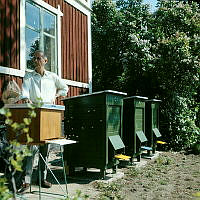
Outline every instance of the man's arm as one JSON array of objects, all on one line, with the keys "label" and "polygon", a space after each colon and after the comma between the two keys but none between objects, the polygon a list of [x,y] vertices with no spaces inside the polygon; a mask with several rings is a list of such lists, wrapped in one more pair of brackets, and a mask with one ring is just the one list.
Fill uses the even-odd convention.
[{"label": "man's arm", "polygon": [[29,90],[30,88],[30,84],[29,80],[25,74],[24,80],[23,78],[22,90],[22,94],[20,98],[22,101],[22,103],[32,103],[30,99],[30,94]]},{"label": "man's arm", "polygon": [[69,89],[67,85],[64,80],[63,80],[57,76],[56,77],[56,82],[57,92],[57,96],[66,96],[68,92]]}]

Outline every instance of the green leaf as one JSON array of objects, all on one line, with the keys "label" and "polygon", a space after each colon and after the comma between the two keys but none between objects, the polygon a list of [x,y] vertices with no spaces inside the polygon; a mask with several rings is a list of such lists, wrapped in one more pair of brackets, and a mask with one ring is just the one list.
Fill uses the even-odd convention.
[{"label": "green leaf", "polygon": [[33,139],[28,135],[30,134],[26,134],[27,138],[27,143],[29,143],[33,141]]},{"label": "green leaf", "polygon": [[18,162],[12,158],[11,160],[10,160],[13,167],[18,171],[22,171],[22,169]]},{"label": "green leaf", "polygon": [[6,117],[8,118],[12,116],[11,112],[9,111],[8,110],[5,114]]},{"label": "green leaf", "polygon": [[1,108],[0,110],[0,114],[3,115],[5,115],[8,111],[9,110],[5,108]]},{"label": "green leaf", "polygon": [[24,118],[23,120],[25,124],[26,125],[30,125],[31,121],[31,119],[29,118]]},{"label": "green leaf", "polygon": [[18,123],[14,122],[11,126],[15,131],[19,126]]},{"label": "green leaf", "polygon": [[31,118],[35,118],[36,116],[36,114],[34,110],[30,111],[29,110],[28,114]]},{"label": "green leaf", "polygon": [[13,121],[10,119],[6,119],[5,122],[6,123],[4,124],[11,125]]},{"label": "green leaf", "polygon": [[25,127],[27,128],[23,128],[23,132],[26,133],[30,132],[29,131],[29,127]]}]

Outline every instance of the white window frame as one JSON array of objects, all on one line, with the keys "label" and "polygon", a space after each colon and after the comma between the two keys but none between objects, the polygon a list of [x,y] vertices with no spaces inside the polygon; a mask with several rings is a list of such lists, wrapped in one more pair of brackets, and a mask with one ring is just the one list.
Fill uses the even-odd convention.
[{"label": "white window frame", "polygon": [[[25,17],[25,4],[26,0],[20,0],[20,65],[20,69],[16,69],[5,66],[0,66],[0,73],[5,74],[12,75],[20,77],[24,77],[25,73],[26,70],[27,72],[26,65],[26,51],[25,32],[25,24],[26,26]],[[63,14],[60,9],[60,7],[59,5],[57,9],[53,7],[41,0],[32,0],[32,1],[45,9],[53,13],[57,16],[57,48],[58,67],[57,65],[58,70],[58,74],[61,78],[61,18],[63,15]]]},{"label": "white window frame", "polygon": [[[91,40],[91,8],[91,0],[86,1],[84,0],[63,0],[65,1],[83,13],[88,17],[88,71],[89,83],[86,83],[75,81],[64,79],[64,80],[68,85],[82,88],[89,88],[89,93],[92,93],[92,61]],[[9,68],[9,67],[4,66],[0,66],[0,73],[3,74],[13,75],[19,77],[24,77],[26,69],[26,52],[25,31],[25,24],[26,26],[25,17],[25,4],[26,0],[20,0],[20,69]],[[35,3],[44,8],[57,15],[57,37],[58,51],[57,49],[58,57],[58,74],[60,78],[61,76],[61,18],[63,14],[60,9],[60,8],[59,4],[57,9],[48,4],[41,0],[31,0]]]},{"label": "white window frame", "polygon": [[91,0],[86,0],[88,1],[84,0],[65,0],[65,1],[82,12],[87,15],[88,14],[92,11],[91,6]]},{"label": "white window frame", "polygon": [[[20,69],[16,69],[5,66],[0,66],[0,73],[5,74],[12,75],[20,77],[24,77],[25,73],[25,69],[24,60],[26,59],[21,59],[22,58],[24,57],[25,58],[24,54],[21,51],[22,48],[25,49],[25,42],[23,43],[21,42],[21,38],[25,37],[25,35],[23,29],[24,27],[25,29],[25,25],[23,28],[23,24],[21,22],[20,24]],[[25,9],[25,7],[24,0],[20,0],[20,20],[22,19],[23,12],[21,12],[21,11]]]},{"label": "white window frame", "polygon": [[[57,19],[57,23],[56,21],[57,27],[57,62],[58,76],[61,77],[61,18],[63,15],[63,14],[60,9],[60,7],[59,5],[57,9],[48,4],[41,0],[31,0],[32,2],[45,9],[56,15]],[[25,12],[20,12],[20,51],[20,61],[21,59],[20,65],[20,69],[24,69],[24,67],[26,71],[29,71],[29,69],[26,69],[26,59],[23,58],[26,58],[26,51],[25,53],[26,48],[23,48],[26,46],[25,41],[25,28],[26,24],[25,19],[26,19],[25,14]],[[26,0],[21,0],[20,3],[21,3],[20,8],[21,9],[25,11],[25,6]]]}]

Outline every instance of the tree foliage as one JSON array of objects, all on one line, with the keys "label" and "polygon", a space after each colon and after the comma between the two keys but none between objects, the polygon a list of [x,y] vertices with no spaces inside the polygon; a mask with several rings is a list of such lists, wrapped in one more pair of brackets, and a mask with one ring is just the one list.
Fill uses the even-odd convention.
[{"label": "tree foliage", "polygon": [[200,88],[199,80],[200,68],[200,14],[198,5],[195,2],[190,4],[176,1],[159,1],[159,8],[154,14],[150,13],[147,5],[143,4],[141,0],[134,1],[130,0],[125,1],[121,0],[114,1],[99,0],[94,2],[93,7],[92,26],[93,48],[93,83],[94,90],[112,89],[126,92],[130,95],[137,95],[146,96],[150,98],[158,98],[162,100],[161,109],[161,132],[166,140],[170,143],[173,148],[181,149],[189,146],[198,140],[199,134],[199,121],[198,116]]},{"label": "tree foliage", "polygon": [[122,47],[120,42],[122,41],[122,37],[120,33],[119,24],[120,20],[120,16],[118,16],[118,12],[115,7],[111,0],[104,0],[100,1],[96,1],[95,4],[96,6],[93,7],[92,29],[93,35],[93,64],[93,71],[99,73],[93,73],[95,81],[93,86],[97,89],[107,89],[113,87],[112,81],[116,79],[121,73],[121,62],[120,58],[121,58],[120,52]]}]

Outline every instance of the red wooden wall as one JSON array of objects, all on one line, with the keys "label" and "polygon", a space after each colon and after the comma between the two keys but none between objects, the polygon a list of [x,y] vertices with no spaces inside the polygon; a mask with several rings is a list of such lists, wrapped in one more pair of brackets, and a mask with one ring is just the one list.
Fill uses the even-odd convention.
[{"label": "red wooden wall", "polygon": [[87,16],[82,13],[75,8],[70,5],[63,0],[45,0],[45,2],[56,8],[59,4],[63,13],[62,22],[62,34],[61,32],[62,38],[62,70],[63,78],[76,81],[88,83],[88,45],[88,41]]},{"label": "red wooden wall", "polygon": [[0,66],[12,67],[13,68],[19,69],[19,32],[19,8],[20,8],[19,4],[20,0],[0,0]]},{"label": "red wooden wall", "polygon": [[[67,3],[63,0],[43,0],[47,3],[56,8],[60,5],[63,16],[61,20],[61,24],[62,28],[61,32],[62,56],[62,78],[80,82],[88,83],[88,25],[87,16]],[[19,29],[20,25],[19,20],[20,0],[0,0],[0,66],[4,66],[19,69],[20,63],[20,39],[20,33]],[[88,92],[88,89],[79,88],[77,87],[69,86],[69,91],[68,96],[73,96]],[[22,82],[22,78],[0,74],[0,89],[4,80],[10,78],[15,80],[20,86]]]}]

